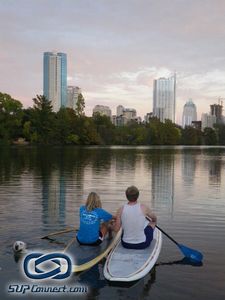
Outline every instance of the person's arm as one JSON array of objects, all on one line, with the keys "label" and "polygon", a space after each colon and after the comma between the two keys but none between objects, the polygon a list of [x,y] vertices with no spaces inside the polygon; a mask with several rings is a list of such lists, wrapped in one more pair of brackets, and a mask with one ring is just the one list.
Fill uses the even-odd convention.
[{"label": "person's arm", "polygon": [[97,208],[98,214],[101,220],[105,221],[103,222],[107,222],[111,220],[112,220],[113,217],[114,216],[105,210],[101,208]]},{"label": "person's arm", "polygon": [[145,216],[145,217],[150,219],[149,221],[153,223],[157,223],[157,218],[155,214],[150,210],[150,208],[143,204],[141,204],[141,208],[143,213]]},{"label": "person's arm", "polygon": [[119,230],[121,226],[121,216],[123,208],[122,206],[121,208],[119,208],[116,214],[114,228],[113,228],[115,232],[119,231]]}]

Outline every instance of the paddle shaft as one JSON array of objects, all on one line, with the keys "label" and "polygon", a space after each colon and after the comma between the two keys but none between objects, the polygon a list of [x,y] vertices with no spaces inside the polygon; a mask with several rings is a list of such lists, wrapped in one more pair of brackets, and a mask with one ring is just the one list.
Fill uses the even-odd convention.
[{"label": "paddle shaft", "polygon": [[[177,245],[179,245],[177,241],[176,241],[168,234],[162,229],[157,225],[154,226],[157,228],[165,235],[172,241]],[[146,216],[146,219],[151,222],[152,222],[152,219],[148,216]]]},{"label": "paddle shaft", "polygon": [[65,233],[72,232],[70,231],[74,231],[77,229],[75,228],[67,228],[67,229],[51,233],[48,234],[40,238],[43,239],[51,237],[49,236],[59,235]]},{"label": "paddle shaft", "polygon": [[[200,262],[202,261],[203,255],[202,253],[196,250],[192,249],[180,244],[175,240],[168,234],[158,226],[156,225],[155,224],[156,228],[157,228],[173,242],[176,244],[183,254],[186,257],[195,261]],[[147,216],[146,218],[148,221],[152,221],[150,217]]]},{"label": "paddle shaft", "polygon": [[173,242],[177,245],[179,245],[178,242],[177,242],[169,235],[162,229],[158,226],[156,224],[156,228],[157,228],[165,235]]}]

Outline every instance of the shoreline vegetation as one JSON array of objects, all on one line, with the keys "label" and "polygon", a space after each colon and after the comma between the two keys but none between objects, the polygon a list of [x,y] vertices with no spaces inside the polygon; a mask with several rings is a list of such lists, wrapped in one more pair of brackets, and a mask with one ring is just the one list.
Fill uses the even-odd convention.
[{"label": "shoreline vegetation", "polygon": [[160,145],[164,146],[171,145],[225,145],[225,124],[215,124],[214,128],[206,128],[202,131],[191,126],[183,128],[167,119],[164,124],[154,117],[147,123],[138,124],[132,121],[125,126],[117,126],[113,125],[109,117],[97,114],[91,117],[87,117],[84,113],[85,101],[81,93],[79,94],[76,109],[66,108],[61,108],[57,113],[53,112],[51,102],[42,95],[38,95],[33,100],[33,107],[25,109],[20,101],[14,99],[9,95],[4,93],[0,93],[0,145],[84,145],[144,145],[148,146]]}]

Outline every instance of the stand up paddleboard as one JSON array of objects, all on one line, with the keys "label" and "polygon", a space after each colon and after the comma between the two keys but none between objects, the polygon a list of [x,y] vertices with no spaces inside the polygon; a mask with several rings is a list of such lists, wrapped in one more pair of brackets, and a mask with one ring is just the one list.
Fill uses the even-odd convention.
[{"label": "stand up paddleboard", "polygon": [[128,282],[137,280],[145,276],[152,269],[155,264],[157,260],[161,250],[162,240],[162,235],[160,231],[156,228],[155,228],[152,242],[148,248],[139,250],[133,249],[127,249],[123,247],[120,240],[118,242],[107,258],[104,268],[104,275],[107,280],[112,281],[117,281]]},{"label": "stand up paddleboard", "polygon": [[80,272],[86,270],[90,268],[96,264],[109,254],[109,252],[113,249],[120,239],[121,237],[121,230],[111,239],[110,239],[106,237],[101,244],[97,246],[81,245],[77,242],[76,238],[73,239],[64,250],[64,252],[68,254],[72,258],[73,262],[72,272]]}]

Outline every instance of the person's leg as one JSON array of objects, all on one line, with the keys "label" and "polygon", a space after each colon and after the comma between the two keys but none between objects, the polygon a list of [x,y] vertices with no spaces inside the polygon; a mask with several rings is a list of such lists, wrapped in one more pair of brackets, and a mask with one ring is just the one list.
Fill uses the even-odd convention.
[{"label": "person's leg", "polygon": [[110,223],[108,221],[107,223],[105,222],[100,225],[100,230],[102,234],[103,238],[104,240],[104,238],[107,234],[108,232],[108,237],[111,238],[112,238],[112,227]]},{"label": "person's leg", "polygon": [[146,226],[144,231],[146,238],[145,245],[148,246],[149,246],[151,242],[153,239],[154,230],[155,226],[154,227],[151,225],[147,225],[149,226]]},{"label": "person's leg", "polygon": [[146,241],[138,244],[131,244],[127,243],[122,240],[121,241],[124,248],[131,249],[144,249],[150,246],[151,242],[153,239],[153,234],[154,230],[153,230],[152,226],[146,226],[145,230],[144,231],[146,237]]},{"label": "person's leg", "polygon": [[103,239],[106,235],[108,231],[108,229],[106,223],[102,223],[100,226],[100,230],[102,234]]}]

